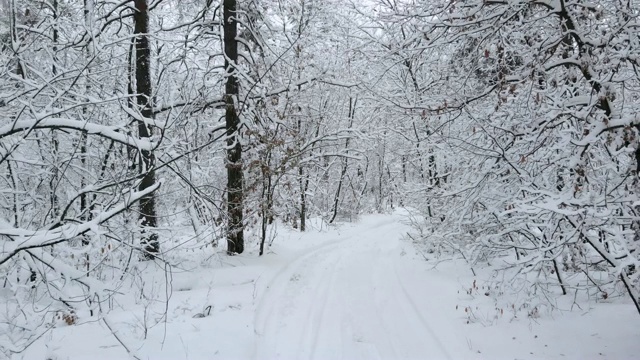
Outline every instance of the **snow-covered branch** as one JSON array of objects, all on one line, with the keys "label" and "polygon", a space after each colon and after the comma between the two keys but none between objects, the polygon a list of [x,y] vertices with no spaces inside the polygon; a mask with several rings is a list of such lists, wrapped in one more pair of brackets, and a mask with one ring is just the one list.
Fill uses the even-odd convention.
[{"label": "snow-covered branch", "polygon": [[0,235],[9,239],[3,241],[0,261],[0,265],[5,263],[20,252],[31,249],[49,246],[53,245],[73,239],[88,232],[117,215],[128,209],[135,203],[144,197],[156,191],[160,186],[162,182],[157,182],[152,186],[140,191],[136,191],[130,190],[123,194],[123,201],[110,209],[96,215],[92,220],[79,224],[66,224],[51,230],[32,230],[16,228],[4,228],[0,229]]}]

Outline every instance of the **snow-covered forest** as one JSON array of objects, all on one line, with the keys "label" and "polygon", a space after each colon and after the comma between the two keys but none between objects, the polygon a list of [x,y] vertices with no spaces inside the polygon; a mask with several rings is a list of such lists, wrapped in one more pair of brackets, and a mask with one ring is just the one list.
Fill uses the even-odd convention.
[{"label": "snow-covered forest", "polygon": [[459,359],[568,358],[628,359],[640,357],[640,49],[640,3],[629,0],[0,0],[0,358],[17,359]]}]

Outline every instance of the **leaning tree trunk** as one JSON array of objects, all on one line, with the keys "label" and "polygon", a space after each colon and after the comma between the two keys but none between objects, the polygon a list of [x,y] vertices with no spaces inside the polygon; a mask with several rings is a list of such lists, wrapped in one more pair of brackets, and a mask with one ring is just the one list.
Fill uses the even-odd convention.
[{"label": "leaning tree trunk", "polygon": [[223,13],[224,23],[224,39],[226,82],[225,89],[227,150],[227,215],[228,219],[227,240],[228,247],[226,252],[230,255],[236,253],[240,254],[244,251],[243,216],[243,185],[242,152],[239,136],[239,118],[236,107],[236,102],[238,98],[239,88],[236,73],[238,54],[237,27],[236,0],[224,0],[224,9]]},{"label": "leaning tree trunk", "polygon": [[[135,42],[135,77],[136,101],[142,115],[146,120],[154,117],[152,106],[152,91],[150,61],[150,50],[148,34],[149,17],[147,0],[135,0],[134,26]],[[141,244],[144,250],[144,258],[153,259],[159,251],[158,234],[153,230],[157,225],[157,218],[155,206],[155,196],[153,193],[144,196],[140,201],[140,211],[139,216],[142,228],[142,235]],[[152,151],[146,150],[140,150],[140,172],[143,177],[138,189],[142,191],[155,184],[155,172],[153,168],[155,159]],[[138,121],[138,134],[141,139],[149,139],[152,135],[152,129],[143,121]]]},{"label": "leaning tree trunk", "polygon": [[[334,199],[332,210],[332,216],[329,222],[330,224],[334,222],[337,216],[341,191],[348,166],[348,161],[345,156],[342,161],[342,167],[340,175],[340,179],[338,183],[338,187],[335,194]],[[353,125],[356,105],[357,103],[357,99],[349,98],[349,110],[348,115],[350,120],[349,127],[350,129]],[[345,144],[345,152],[349,151],[350,138],[347,138]]]}]

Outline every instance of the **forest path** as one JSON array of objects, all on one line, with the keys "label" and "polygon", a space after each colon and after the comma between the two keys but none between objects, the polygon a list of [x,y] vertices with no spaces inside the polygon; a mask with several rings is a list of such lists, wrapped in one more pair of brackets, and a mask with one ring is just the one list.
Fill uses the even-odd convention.
[{"label": "forest path", "polygon": [[[287,265],[273,278],[257,309],[255,327],[258,338],[255,358],[262,359],[454,359],[450,343],[456,338],[452,330],[446,326],[447,320],[438,316],[443,299],[439,299],[436,291],[426,291],[430,280],[423,278],[428,269],[427,263],[409,259],[406,252],[412,252],[411,245],[401,239],[409,229],[400,216],[369,217],[349,236],[331,241]],[[425,271],[415,271],[417,265],[423,267]]]},{"label": "forest path", "polygon": [[[486,297],[487,280],[494,279],[492,267],[478,265],[475,277],[463,260],[427,261],[414,245],[403,236],[413,229],[405,223],[407,212],[400,210],[392,215],[365,215],[357,222],[301,233],[296,230],[281,228],[267,254],[259,257],[255,246],[242,255],[213,257],[205,251],[188,252],[194,260],[175,267],[169,273],[152,261],[139,265],[140,279],[148,297],[141,298],[141,285],[133,282],[116,295],[113,310],[103,315],[112,328],[86,313],[79,315],[80,322],[74,326],[58,325],[47,332],[22,354],[16,353],[15,359],[123,360],[132,358],[121,341],[142,360],[262,360],[413,359],[442,360],[635,359],[640,351],[636,309],[625,296],[596,304],[575,303],[574,295],[556,299],[558,311],[541,311],[539,317],[527,316],[533,305],[546,310],[545,300],[533,298],[524,303],[530,306],[516,308],[510,304],[521,303],[526,294],[496,293]],[[209,305],[212,312],[205,317],[199,316]]]}]

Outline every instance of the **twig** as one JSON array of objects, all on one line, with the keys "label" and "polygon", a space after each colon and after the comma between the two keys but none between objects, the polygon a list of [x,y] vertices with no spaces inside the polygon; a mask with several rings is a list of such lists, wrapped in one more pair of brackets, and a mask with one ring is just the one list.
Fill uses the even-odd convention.
[{"label": "twig", "polygon": [[141,358],[132,352],[123,342],[117,335],[116,333],[108,323],[105,318],[102,318],[103,321],[112,334],[127,352],[130,356],[137,360],[141,360]]}]

